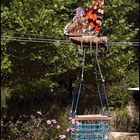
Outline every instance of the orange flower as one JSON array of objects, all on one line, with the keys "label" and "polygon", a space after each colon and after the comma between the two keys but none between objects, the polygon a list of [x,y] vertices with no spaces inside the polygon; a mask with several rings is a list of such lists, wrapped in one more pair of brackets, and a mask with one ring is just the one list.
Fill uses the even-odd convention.
[{"label": "orange flower", "polygon": [[94,21],[98,18],[100,18],[100,16],[99,16],[95,13],[93,13],[93,9],[92,11],[91,9],[87,11],[86,16],[87,21],[88,19],[92,19]]},{"label": "orange flower", "polygon": [[95,27],[95,24],[92,22],[91,21],[89,25],[93,28]]}]

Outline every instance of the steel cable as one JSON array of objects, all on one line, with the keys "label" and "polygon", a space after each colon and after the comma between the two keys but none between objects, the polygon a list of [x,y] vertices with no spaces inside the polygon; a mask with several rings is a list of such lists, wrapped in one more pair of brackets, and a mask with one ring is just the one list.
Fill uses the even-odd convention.
[{"label": "steel cable", "polygon": [[[65,44],[69,45],[73,45],[75,46],[77,45],[71,42],[69,41],[71,40],[62,40],[46,38],[47,39],[43,38],[39,38],[25,37],[17,37],[5,36],[1,36],[2,41],[3,40],[15,41],[32,42],[39,43],[54,44],[62,44],[67,45]],[[124,42],[120,41],[122,42],[108,42],[109,47],[110,46],[114,45],[112,46],[121,45],[126,45],[135,46],[139,46],[139,42],[134,41],[136,42]]]}]

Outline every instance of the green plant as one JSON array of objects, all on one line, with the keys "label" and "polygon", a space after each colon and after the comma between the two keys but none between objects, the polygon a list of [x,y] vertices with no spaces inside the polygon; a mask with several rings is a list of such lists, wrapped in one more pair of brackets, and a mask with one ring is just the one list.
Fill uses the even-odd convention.
[{"label": "green plant", "polygon": [[37,110],[37,114],[28,116],[24,115],[20,116],[20,118],[15,121],[13,117],[11,117],[9,121],[6,121],[6,117],[2,118],[1,123],[1,129],[2,139],[27,140],[25,139],[42,140],[48,139],[52,140],[65,139],[67,138],[68,140],[68,135],[66,131],[68,126],[69,126],[68,117],[67,115],[63,113],[63,117],[62,115],[58,116],[60,117],[58,121],[49,117],[47,118],[42,112],[38,111]]},{"label": "green plant", "polygon": [[113,112],[112,116],[113,120],[113,124],[112,128],[113,127],[112,129],[115,129],[112,131],[125,132],[137,132],[137,128],[139,127],[139,118],[137,114],[135,117],[134,117],[129,114],[127,108],[120,108],[122,109],[117,109]]},{"label": "green plant", "polygon": [[7,103],[6,103],[9,98],[10,98],[12,91],[13,90],[8,87],[2,87],[1,90],[1,107],[2,109],[6,109],[7,107]]},{"label": "green plant", "polygon": [[128,92],[128,88],[133,87],[138,87],[139,83],[139,74],[138,70],[132,69],[130,70],[128,70],[126,71],[127,75],[128,76],[126,76],[120,80],[118,81],[114,84],[112,84],[112,85],[108,91],[109,91],[108,98],[109,96],[109,106],[115,109],[116,108],[126,107],[126,104],[127,106],[129,102],[133,100],[133,94],[130,94],[129,90]]}]

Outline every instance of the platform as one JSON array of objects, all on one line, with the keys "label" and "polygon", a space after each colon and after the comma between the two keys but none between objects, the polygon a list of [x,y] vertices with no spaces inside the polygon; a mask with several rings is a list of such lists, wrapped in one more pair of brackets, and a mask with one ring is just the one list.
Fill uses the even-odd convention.
[{"label": "platform", "polygon": [[75,116],[75,120],[79,120],[77,121],[84,120],[88,120],[99,121],[97,120],[101,121],[103,120],[107,121],[111,121],[113,119],[111,117],[100,115],[102,114],[98,114],[94,115],[77,115]]},{"label": "platform", "polygon": [[83,43],[87,43],[85,44],[90,43],[95,44],[96,43],[100,44],[101,43],[107,43],[108,40],[106,36],[99,37],[91,36],[83,36],[79,37],[69,37],[73,43],[79,44],[80,43],[81,45],[81,41]]}]

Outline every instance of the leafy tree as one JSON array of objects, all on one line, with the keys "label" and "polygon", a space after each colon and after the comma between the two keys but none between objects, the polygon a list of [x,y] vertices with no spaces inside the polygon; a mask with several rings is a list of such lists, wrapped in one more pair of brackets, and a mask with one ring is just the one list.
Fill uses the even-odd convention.
[{"label": "leafy tree", "polygon": [[[11,81],[15,80],[15,83],[19,81],[25,84],[30,84],[26,81],[32,82],[35,78],[47,77],[46,74],[53,75],[61,73],[66,71],[77,65],[77,58],[76,51],[73,46],[56,45],[52,44],[28,43],[20,43],[12,41],[3,42],[2,51],[2,72],[3,70],[2,77],[5,73],[10,72],[14,76]],[[32,1],[26,0],[25,2],[13,0],[10,5],[10,7],[6,7],[2,4],[2,26],[3,36],[18,36],[22,37],[22,35],[13,33],[16,32],[30,34],[38,34],[40,38],[40,36],[60,36],[60,40],[63,36],[63,29],[66,23],[66,19],[68,18],[70,12],[67,8],[71,6],[69,1],[65,2],[64,0],[60,1],[51,1],[47,2],[43,1]],[[27,37],[24,34],[23,37]],[[34,37],[33,35],[29,37]],[[67,5],[67,7],[64,6]],[[56,38],[51,38],[54,39]]]},{"label": "leafy tree", "polygon": [[[73,70],[80,66],[80,61],[77,54],[78,52],[78,46],[52,44],[46,43],[26,42],[22,42],[11,41],[10,38],[15,37],[20,37],[42,38],[46,37],[55,40],[57,36],[60,39],[67,39],[63,33],[63,29],[65,25],[69,22],[75,13],[75,7],[80,6],[87,7],[91,0],[84,1],[80,1],[76,2],[72,0],[51,0],[47,1],[41,0],[11,0],[10,4],[3,1],[1,7],[2,11],[1,15],[2,19],[1,22],[2,36],[8,36],[8,40],[2,40],[2,44],[1,48],[2,52],[2,78],[3,84],[7,84],[9,86],[13,86],[17,87],[24,86],[28,87],[29,85],[40,86],[44,85],[47,87],[52,87],[56,86],[55,79],[52,78],[57,75],[72,71]],[[102,27],[101,35],[107,35],[110,41],[115,42],[113,41],[126,42],[130,41],[134,38],[138,31],[135,27],[133,22],[128,22],[128,16],[137,6],[136,1],[120,0],[109,0],[105,2],[105,6],[106,4],[104,19]],[[110,85],[113,83],[117,82],[127,75],[127,70],[135,61],[135,57],[134,48],[126,44],[113,45],[114,44],[109,46],[109,52],[106,57],[103,55],[100,56],[100,61],[103,72],[106,78]],[[55,38],[50,38],[53,36]],[[29,35],[34,34],[36,35]]]}]

